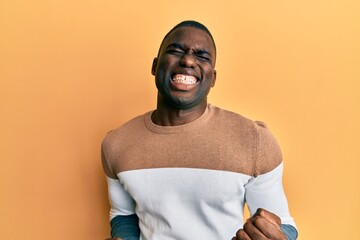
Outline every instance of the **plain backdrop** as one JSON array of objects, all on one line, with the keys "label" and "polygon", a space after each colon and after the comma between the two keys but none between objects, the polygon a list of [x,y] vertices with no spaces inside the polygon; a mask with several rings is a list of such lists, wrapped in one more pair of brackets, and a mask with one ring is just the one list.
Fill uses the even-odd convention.
[{"label": "plain backdrop", "polygon": [[218,51],[217,66],[217,82],[210,94],[209,103],[237,112],[249,118],[266,122],[281,145],[285,161],[284,184],[292,214],[298,226],[301,240],[336,239],[360,239],[359,224],[360,206],[360,149],[359,145],[360,127],[360,1],[354,0],[253,1],[245,0],[221,1],[141,1],[99,0],[86,1],[74,0],[38,0],[34,1],[16,0],[0,0],[0,239],[50,239],[54,240],[89,239],[103,239],[109,236],[107,189],[100,161],[100,144],[106,133],[134,117],[155,108],[156,94],[153,77],[150,73],[152,61],[156,55],[160,42],[169,29],[182,20],[195,19],[208,26],[216,41]]}]

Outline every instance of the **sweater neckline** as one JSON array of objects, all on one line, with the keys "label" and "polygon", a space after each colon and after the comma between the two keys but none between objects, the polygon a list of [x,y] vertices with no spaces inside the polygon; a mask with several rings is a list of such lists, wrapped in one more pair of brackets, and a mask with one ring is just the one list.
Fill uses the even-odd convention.
[{"label": "sweater neckline", "polygon": [[203,114],[199,117],[193,121],[189,123],[175,126],[164,126],[156,125],[151,119],[152,114],[156,110],[153,110],[145,114],[144,119],[145,125],[150,131],[161,134],[169,134],[182,132],[186,131],[190,131],[198,128],[204,124],[209,118],[211,114],[210,113],[210,108],[213,107],[209,104],[208,104]]}]

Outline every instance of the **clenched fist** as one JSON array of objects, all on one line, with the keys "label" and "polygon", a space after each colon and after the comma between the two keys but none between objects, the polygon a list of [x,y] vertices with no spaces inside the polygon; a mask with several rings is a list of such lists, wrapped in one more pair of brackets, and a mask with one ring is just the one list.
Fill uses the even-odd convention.
[{"label": "clenched fist", "polygon": [[287,238],[280,228],[281,224],[280,218],[276,215],[264,209],[259,208],[254,215],[249,218],[244,225],[243,228],[238,230],[235,237],[232,238],[232,240],[270,240],[268,239],[275,240],[287,240]]}]

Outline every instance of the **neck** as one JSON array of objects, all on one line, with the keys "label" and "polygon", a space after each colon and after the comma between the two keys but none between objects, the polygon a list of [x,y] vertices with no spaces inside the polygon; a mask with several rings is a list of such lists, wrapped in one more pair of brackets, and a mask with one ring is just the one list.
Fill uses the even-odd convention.
[{"label": "neck", "polygon": [[204,112],[206,109],[207,105],[207,101],[206,100],[201,103],[191,108],[184,108],[182,109],[173,107],[166,104],[162,104],[159,100],[157,104],[157,108],[154,112],[152,116],[152,120],[156,125],[165,126],[176,126],[186,124],[191,122],[195,120],[201,116]]}]

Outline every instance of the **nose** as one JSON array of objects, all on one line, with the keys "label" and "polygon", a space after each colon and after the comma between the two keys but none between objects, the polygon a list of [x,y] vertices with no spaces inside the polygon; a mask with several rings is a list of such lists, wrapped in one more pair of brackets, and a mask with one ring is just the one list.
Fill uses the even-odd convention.
[{"label": "nose", "polygon": [[185,67],[192,68],[194,67],[195,63],[196,60],[192,54],[187,52],[188,53],[186,53],[181,57],[180,61],[180,65]]}]

